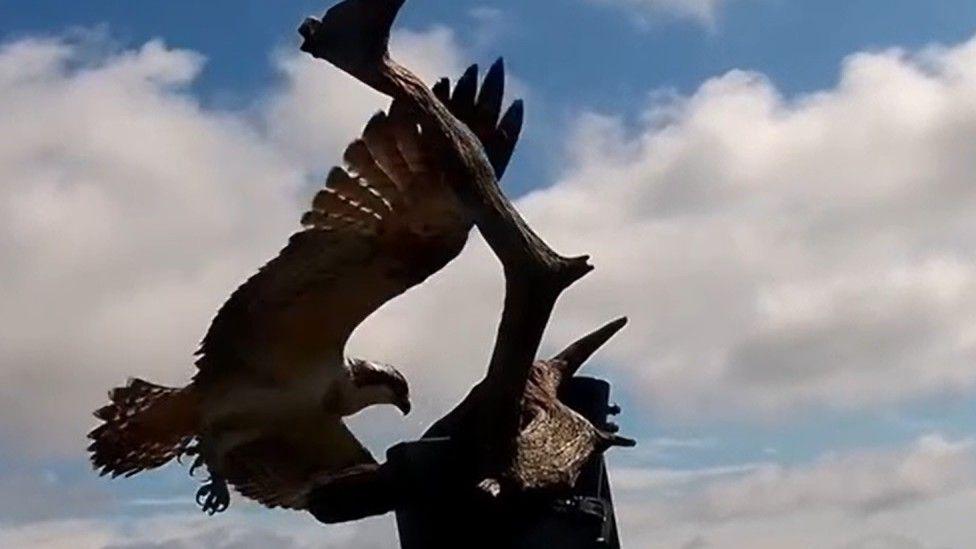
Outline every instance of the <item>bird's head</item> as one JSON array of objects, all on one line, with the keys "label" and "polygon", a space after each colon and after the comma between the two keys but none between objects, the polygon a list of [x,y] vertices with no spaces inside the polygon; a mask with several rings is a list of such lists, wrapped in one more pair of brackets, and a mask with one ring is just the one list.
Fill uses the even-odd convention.
[{"label": "bird's head", "polygon": [[359,395],[359,409],[376,404],[390,404],[395,406],[405,415],[409,413],[411,409],[408,384],[404,376],[391,365],[377,362],[358,359],[349,359],[348,363],[352,381]]}]

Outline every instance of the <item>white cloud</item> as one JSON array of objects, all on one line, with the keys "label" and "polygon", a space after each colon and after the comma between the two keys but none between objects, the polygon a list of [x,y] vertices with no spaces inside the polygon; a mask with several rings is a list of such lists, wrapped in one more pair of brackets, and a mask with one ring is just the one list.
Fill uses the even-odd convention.
[{"label": "white cloud", "polygon": [[210,518],[201,514],[168,514],[146,517],[125,517],[120,520],[110,518],[98,519],[37,522],[21,526],[0,529],[0,547],[30,547],[34,549],[187,549],[206,546],[218,549],[261,549],[269,547],[297,549],[359,547],[365,549],[392,549],[398,545],[392,521],[387,518],[369,519],[354,524],[323,526],[307,516],[291,513],[265,511],[262,515],[233,514]]},{"label": "white cloud", "polygon": [[936,435],[920,438],[907,450],[891,453],[862,453],[845,456],[827,456],[811,466],[788,468],[777,466],[758,467],[740,478],[715,483],[702,492],[696,519],[722,521],[745,517],[784,514],[806,509],[829,508],[864,516],[947,495],[976,485],[976,461],[971,440],[953,442]]},{"label": "white cloud", "polygon": [[[970,392],[976,379],[976,271],[967,259],[976,243],[975,194],[969,191],[976,123],[976,42],[914,54],[893,51],[852,55],[836,88],[794,99],[784,99],[762,75],[735,72],[707,81],[694,95],[653,103],[637,127],[596,113],[581,116],[563,178],[518,202],[528,218],[565,253],[593,252],[598,271],[565,295],[554,318],[549,350],[619,314],[630,314],[633,323],[602,355],[616,366],[615,377],[655,410],[673,418],[747,417],[780,418],[797,409],[873,407],[923,396]],[[183,90],[201,68],[200,56],[156,43],[77,66],[77,47],[62,41],[21,41],[0,51],[0,179],[0,270],[3,436],[43,449],[75,450],[104,389],[133,374],[175,384],[191,374],[190,354],[215,308],[233,287],[281,246],[309,189],[308,175],[324,169],[382,99],[353,93],[348,78],[320,63],[282,55],[283,86],[247,115],[203,109]],[[501,303],[502,283],[497,264],[477,238],[462,258],[426,285],[391,304],[356,333],[353,352],[402,365],[412,381],[420,412],[405,429],[418,431],[482,375]],[[450,31],[401,34],[394,43],[427,76],[456,73],[461,63]]]},{"label": "white cloud", "polygon": [[94,63],[77,66],[76,49],[68,43],[27,41],[5,46],[0,52],[0,180],[0,245],[4,286],[0,289],[3,367],[0,371],[4,435],[16,434],[30,445],[80,447],[87,415],[107,388],[132,373],[176,381],[191,374],[190,352],[221,292],[235,280],[251,255],[244,242],[267,253],[274,249],[267,235],[284,232],[302,174],[282,161],[248,126],[232,116],[205,112],[180,89],[194,78],[202,64],[198,54],[167,48],[158,40]]},{"label": "white cloud", "polygon": [[[976,165],[976,45],[976,41],[910,55],[897,50],[853,55],[845,63],[837,87],[789,100],[761,75],[736,71],[708,81],[693,95],[655,101],[637,124],[594,113],[581,116],[562,177],[553,185],[524,197],[517,204],[534,226],[563,253],[592,253],[597,270],[562,297],[548,334],[550,351],[621,313],[631,316],[630,326],[599,355],[614,366],[615,381],[664,418],[697,421],[736,418],[784,421],[796,413],[832,408],[850,411],[884,407],[924,397],[971,394],[976,380],[976,275],[970,256],[976,247],[976,198],[970,180]],[[432,284],[401,299],[365,326],[355,344],[411,365],[410,376],[449,388],[476,379],[485,361],[501,297],[501,282],[495,262],[479,243]]]},{"label": "white cloud", "polygon": [[[232,289],[277,252],[297,225],[298,216],[321,172],[335,160],[373,112],[387,103],[326,65],[296,54],[277,57],[283,84],[251,112],[224,112],[203,108],[186,89],[203,67],[202,56],[154,40],[137,49],[105,53],[103,48],[66,40],[22,40],[0,46],[0,201],[0,384],[0,443],[9,452],[81,454],[92,410],[103,402],[105,391],[134,375],[166,383],[184,383],[193,372],[192,354],[215,310]],[[450,31],[438,27],[426,33],[404,31],[395,36],[392,47],[428,78],[460,73],[456,44]]]},{"label": "white cloud", "polygon": [[[969,260],[976,245],[976,196],[968,179],[976,166],[976,41],[911,55],[896,51],[855,55],[848,60],[836,88],[787,100],[762,75],[734,72],[708,81],[693,95],[654,103],[636,126],[613,117],[587,113],[579,122],[562,178],[518,202],[528,219],[564,253],[593,252],[598,271],[567,293],[557,309],[547,348],[556,347],[615,316],[628,313],[633,323],[602,353],[619,387],[667,418],[759,417],[776,420],[803,409],[880,407],[918,397],[972,392],[976,377],[976,271]],[[381,101],[323,64],[281,55],[282,87],[247,114],[205,110],[184,90],[201,68],[200,56],[152,41],[137,50],[82,60],[74,43],[32,40],[9,44],[0,51],[0,323],[0,437],[7,450],[79,453],[90,410],[101,403],[103,391],[131,374],[176,384],[192,374],[191,353],[221,299],[284,242],[309,191],[309,176],[328,166]],[[632,492],[661,488],[685,498],[677,507],[640,501],[625,532],[656,523],[663,533],[652,546],[799,547],[830,532],[830,544],[872,547],[918,539],[951,547],[970,528],[954,517],[976,501],[970,444],[930,437],[901,452],[829,457],[804,467],[759,466],[701,471],[636,471],[618,478]],[[498,266],[477,238],[461,258],[429,283],[394,302],[358,331],[351,347],[358,354],[401,364],[412,382],[420,414],[404,429],[419,430],[483,373],[501,303],[502,282]],[[58,520],[46,528],[6,528],[1,539],[55,546],[59,539],[97,546],[141,541],[121,538],[111,523]],[[421,61],[427,76],[457,73],[460,63],[449,31],[400,35],[395,44]],[[948,514],[945,532],[898,526]],[[860,528],[837,528],[838,509],[858,517]],[[676,526],[665,528],[654,516],[675,518]],[[781,537],[762,538],[773,523]]]},{"label": "white cloud", "polygon": [[96,484],[93,477],[79,481],[63,479],[49,471],[27,470],[19,470],[10,463],[5,463],[4,469],[0,474],[0,530],[24,523],[84,518],[104,515],[116,509],[116,500],[104,484]]},{"label": "white cloud", "polygon": [[591,2],[605,4],[626,9],[635,15],[639,24],[645,24],[657,15],[668,14],[678,17],[695,19],[709,26],[714,25],[721,9],[729,0],[588,0]]},{"label": "white cloud", "polygon": [[924,396],[970,392],[976,379],[976,269],[970,260],[976,245],[976,195],[972,191],[976,127],[976,42],[911,56],[899,51],[857,54],[847,59],[837,88],[787,100],[761,75],[736,72],[708,81],[692,96],[653,106],[641,124],[631,129],[620,119],[590,114],[581,120],[567,173],[556,185],[520,201],[528,218],[563,251],[593,253],[597,271],[569,293],[558,309],[556,332],[566,338],[615,314],[630,314],[633,322],[605,353],[641,383],[642,401],[672,415],[725,417],[738,411],[773,418],[785,411],[825,405],[850,409],[884,405]]},{"label": "white cloud", "polygon": [[[283,77],[282,88],[263,104],[261,115],[265,120],[271,138],[281,151],[305,169],[326,172],[337,162],[346,146],[375,111],[386,106],[388,101],[379,94],[323,62],[306,55],[299,55],[289,50],[276,54],[276,63]],[[411,62],[411,68],[428,83],[446,75],[455,80],[465,68],[453,31],[443,27],[435,27],[423,32],[404,30],[394,33],[391,43],[392,50]]]},{"label": "white cloud", "polygon": [[6,527],[0,530],[0,542],[5,547],[30,547],[40,549],[101,549],[110,541],[111,535],[102,524],[94,521],[76,520],[69,520],[45,523],[35,523],[23,526],[13,527]]},{"label": "white cloud", "polygon": [[[653,481],[628,485],[619,469],[611,472],[625,546],[674,549],[688,547],[756,548],[819,547],[887,549],[961,547],[976,534],[968,515],[976,499],[976,448],[971,440],[952,440],[939,435],[926,435],[901,448],[825,455],[809,463],[793,465],[753,464],[678,471],[650,470]],[[148,549],[180,549],[206,545],[224,549],[342,547],[381,549],[396,547],[396,534],[391,516],[342,525],[322,526],[306,515],[236,505],[226,514],[210,518],[193,511],[145,515],[138,509],[127,509],[84,520],[38,517],[30,522],[4,522],[0,532],[1,547]]]},{"label": "white cloud", "polygon": [[[695,539],[700,547],[902,547],[921,539],[937,545],[976,534],[971,525],[958,528],[955,514],[931,525],[926,517],[950,505],[953,513],[966,513],[956,507],[976,501],[976,454],[971,440],[953,441],[938,435],[926,435],[904,448],[882,451],[859,451],[843,455],[826,455],[812,463],[789,466],[773,465],[712,468],[696,471],[676,471],[669,477],[654,469],[649,476],[670,482],[616,486],[623,532],[628,533],[633,544],[650,547],[678,547]],[[954,525],[946,531],[940,531],[947,521]],[[621,475],[612,470],[611,476],[616,482]],[[693,476],[699,483],[685,482]],[[766,538],[755,537],[764,530]]]},{"label": "white cloud", "polygon": [[720,449],[720,441],[715,438],[687,438],[659,437],[655,438],[642,439],[638,447],[627,450],[626,455],[629,463],[642,463],[668,461],[687,456],[691,454],[712,451]]},{"label": "white cloud", "polygon": [[844,546],[843,549],[924,549],[925,546],[916,540],[902,536],[894,535],[882,535],[875,535],[856,540]]},{"label": "white cloud", "polygon": [[664,468],[650,468],[622,467],[614,468],[612,472],[613,489],[621,491],[633,491],[655,489],[668,489],[677,486],[692,484],[711,479],[736,475],[763,470],[770,464],[760,463],[749,463],[744,465],[721,466],[699,469],[689,469],[685,470]]}]

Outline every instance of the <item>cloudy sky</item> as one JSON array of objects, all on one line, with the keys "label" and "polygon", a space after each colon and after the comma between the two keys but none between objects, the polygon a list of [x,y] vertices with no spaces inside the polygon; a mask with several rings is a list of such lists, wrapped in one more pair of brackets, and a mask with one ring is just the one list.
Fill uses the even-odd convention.
[{"label": "cloudy sky", "polygon": [[[394,53],[429,80],[505,55],[515,93],[527,101],[526,131],[505,184],[530,222],[561,252],[592,254],[598,270],[563,296],[546,339],[547,352],[623,313],[632,321],[589,369],[614,381],[624,430],[641,444],[609,457],[626,548],[724,548],[937,549],[970,547],[976,531],[976,266],[976,7],[968,0],[561,0],[549,2],[411,0],[394,37]],[[217,306],[240,281],[280,248],[323,175],[383,100],[329,67],[298,55],[296,25],[328,4],[312,0],[177,2],[0,0],[0,547],[115,548],[397,547],[391,518],[326,528],[299,514],[264,511],[239,500],[221,517],[203,518],[191,500],[196,485],[179,465],[116,483],[94,478],[86,465],[84,436],[106,389],[134,375],[169,384],[184,383],[193,372],[191,354]],[[353,423],[375,452],[417,434],[461,397],[483,371],[500,307],[501,278],[494,260],[477,238],[455,264],[368,320],[351,343],[352,354],[397,363],[412,381],[416,412],[405,422],[389,410],[371,410]]]}]

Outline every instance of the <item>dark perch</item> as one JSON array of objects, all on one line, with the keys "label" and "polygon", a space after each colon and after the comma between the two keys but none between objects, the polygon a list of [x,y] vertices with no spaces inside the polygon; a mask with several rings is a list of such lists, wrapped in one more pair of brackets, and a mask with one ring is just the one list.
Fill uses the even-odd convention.
[{"label": "dark perch", "polygon": [[[555,252],[525,223],[499,188],[494,171],[475,135],[454,117],[431,90],[411,72],[391,59],[387,49],[390,27],[404,0],[347,0],[331,8],[320,21],[308,19],[301,28],[303,51],[329,62],[382,93],[405,101],[416,113],[425,130],[445,143],[445,163],[460,176],[453,180],[467,182],[455,189],[463,202],[473,213],[476,225],[503,266],[506,283],[504,308],[487,374],[456,408],[432,426],[422,441],[392,448],[384,465],[337,476],[316,490],[311,511],[323,522],[347,521],[404,508],[420,494],[446,496],[442,489],[449,486],[458,502],[474,504],[485,517],[518,514],[525,516],[569,494],[587,465],[603,467],[599,455],[610,446],[631,446],[633,441],[614,435],[597,413],[588,420],[558,399],[576,384],[568,382],[585,360],[627,323],[622,318],[583,338],[552,359],[534,360],[554,305],[561,292],[592,270],[587,257],[567,258]],[[440,463],[441,478],[416,477],[433,463]]]},{"label": "dark perch", "polygon": [[[403,495],[396,508],[400,544],[403,549],[421,549],[435,547],[547,548],[572,549],[619,548],[612,502],[602,456],[594,455],[586,462],[572,490],[520,493],[494,498],[464,480],[467,460],[463,449],[450,438],[433,438],[397,445],[388,451],[388,463],[399,463]],[[610,427],[605,418],[613,409],[608,405],[609,383],[589,378],[573,378],[564,387],[560,398],[595,424]]]}]

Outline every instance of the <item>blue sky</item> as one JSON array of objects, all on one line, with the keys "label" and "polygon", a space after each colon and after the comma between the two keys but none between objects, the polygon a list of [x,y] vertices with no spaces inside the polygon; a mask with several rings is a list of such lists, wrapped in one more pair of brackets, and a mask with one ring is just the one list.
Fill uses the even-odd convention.
[{"label": "blue sky", "polygon": [[[526,131],[505,183],[534,224],[560,248],[594,252],[599,271],[561,302],[547,345],[551,349],[603,320],[627,313],[633,322],[594,370],[616,383],[624,432],[641,440],[638,450],[615,452],[624,532],[632,547],[757,547],[757,527],[780,531],[769,547],[955,547],[976,535],[957,514],[976,501],[976,362],[971,343],[976,307],[976,229],[969,219],[969,137],[976,137],[976,54],[976,4],[967,1],[573,0],[545,2],[409,1],[394,39],[408,60],[454,78],[467,63],[486,65],[501,54],[527,103]],[[6,356],[10,406],[0,430],[0,458],[12,465],[0,485],[39,494],[27,505],[0,501],[0,539],[41,544],[29,531],[67,532],[91,546],[143,547],[146,524],[192,524],[167,542],[208,539],[218,529],[258,520],[262,535],[281,535],[281,523],[302,531],[287,541],[302,548],[321,533],[306,521],[239,505],[225,519],[190,520],[192,485],[178,467],[120,484],[92,480],[81,452],[47,439],[26,412],[35,401],[53,434],[73,431],[88,408],[75,410],[50,395],[63,392],[87,407],[94,390],[71,382],[88,371],[100,392],[123,373],[178,380],[187,375],[193,342],[226,292],[284,240],[309,189],[378,103],[332,72],[296,54],[298,23],[326,7],[316,1],[87,1],[0,1],[0,100],[7,100],[7,141],[0,140],[1,211],[17,212],[0,230],[0,255],[15,265],[0,326],[13,335]],[[496,310],[498,286],[484,249],[478,245],[430,289],[383,314],[354,342],[358,350],[403,358],[414,385],[429,391],[416,419],[404,425],[382,410],[356,422],[377,453],[400,437],[414,436],[477,376],[476,364],[440,379],[434,365],[483,353]],[[352,526],[336,530],[323,542],[390,548],[389,541]],[[43,511],[58,492],[71,492],[63,512]],[[58,307],[60,320],[35,318],[37,303]],[[455,303],[468,304],[449,314],[454,327],[429,319]],[[425,347],[443,343],[438,328],[458,334],[442,353]],[[156,352],[146,365],[122,359],[148,348]],[[68,306],[61,293],[74,284],[83,289]],[[57,340],[53,326],[73,331],[71,342]],[[214,222],[205,206],[232,211]],[[855,485],[849,494],[820,486]],[[75,232],[57,223],[78,218]],[[32,74],[20,60],[42,67]]]},{"label": "blue sky", "polygon": [[[735,68],[757,70],[769,76],[786,93],[803,93],[832,85],[836,81],[840,60],[853,51],[893,47],[915,48],[934,42],[954,43],[970,37],[976,16],[976,5],[964,0],[926,2],[899,0],[883,3],[877,0],[802,2],[786,0],[737,0],[720,7],[715,25],[657,10],[637,21],[632,12],[610,9],[596,1],[562,0],[556,3],[463,0],[448,2],[415,2],[407,5],[399,21],[415,30],[443,24],[457,31],[460,42],[474,55],[470,61],[487,65],[499,55],[546,100],[528,111],[535,124],[528,125],[526,142],[540,145],[548,136],[535,136],[543,131],[558,132],[572,112],[585,108],[636,115],[644,106],[647,93],[660,88],[691,92],[705,79]],[[58,0],[39,0],[28,7],[22,2],[8,0],[0,5],[0,28],[6,37],[61,33],[70,28],[109,28],[112,39],[127,47],[160,37],[173,46],[205,53],[209,63],[193,87],[202,101],[232,109],[248,102],[274,84],[276,76],[268,52],[297,44],[296,22],[324,11],[319,1],[266,2],[218,0],[202,4],[151,0],[135,3],[105,0],[90,1],[81,9],[68,9]],[[551,177],[550,164],[531,161],[547,155],[536,150],[516,158],[515,169],[526,169],[519,181]],[[495,13],[502,19],[485,21]]]},{"label": "blue sky", "polygon": [[[750,68],[766,73],[788,92],[808,91],[830,85],[836,80],[838,62],[853,51],[894,46],[913,48],[935,41],[954,43],[970,37],[976,16],[976,6],[962,0],[925,2],[907,0],[794,2],[786,0],[739,0],[721,8],[715,28],[707,29],[699,21],[656,13],[646,25],[635,24],[632,15],[598,4],[567,0],[551,3],[458,1],[454,2],[418,2],[406,5],[401,24],[418,29],[437,24],[449,25],[471,42],[479,28],[477,9],[499,10],[508,25],[494,31],[496,38],[475,52],[482,63],[505,53],[514,69],[549,98],[569,103],[619,108],[622,98],[639,96],[649,89],[667,86],[690,92],[704,79],[733,68]],[[11,37],[41,33],[60,33],[73,26],[90,27],[109,25],[113,38],[129,46],[160,36],[175,46],[204,52],[211,61],[198,83],[205,95],[228,93],[247,95],[267,84],[274,76],[266,59],[271,48],[295,45],[297,21],[323,11],[320,1],[263,2],[218,0],[201,4],[148,0],[137,4],[104,0],[87,1],[83,10],[52,0],[41,0],[28,4],[9,0],[0,5],[4,36]]]}]

